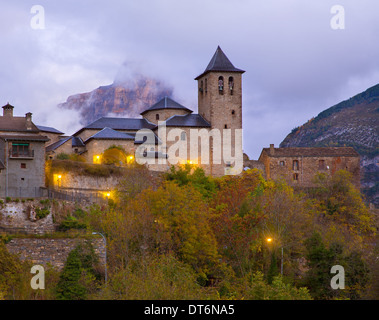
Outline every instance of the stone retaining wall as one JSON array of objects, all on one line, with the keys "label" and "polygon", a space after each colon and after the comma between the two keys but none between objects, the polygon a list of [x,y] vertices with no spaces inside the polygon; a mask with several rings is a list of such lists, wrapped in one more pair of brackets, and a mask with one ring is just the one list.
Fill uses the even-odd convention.
[{"label": "stone retaining wall", "polygon": [[66,238],[64,239],[44,239],[22,238],[15,238],[5,245],[10,253],[19,255],[21,260],[29,260],[34,264],[39,264],[46,267],[49,264],[59,270],[62,270],[68,255],[70,251],[74,249],[79,243],[83,243],[87,241],[91,242],[98,257],[100,265],[104,265],[105,261],[105,246],[103,238],[89,240],[77,238],[73,239]]}]

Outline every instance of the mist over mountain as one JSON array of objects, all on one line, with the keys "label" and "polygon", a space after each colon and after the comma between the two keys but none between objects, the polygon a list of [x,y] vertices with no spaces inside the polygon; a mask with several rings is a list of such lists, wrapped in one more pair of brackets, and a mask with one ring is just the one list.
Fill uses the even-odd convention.
[{"label": "mist over mountain", "polygon": [[355,96],[323,111],[316,117],[311,119],[306,123],[296,128],[281,142],[280,147],[316,147],[339,146],[349,146],[354,147],[361,157],[361,182],[362,190],[370,202],[379,205],[379,100],[379,84],[378,84]]},{"label": "mist over mountain", "polygon": [[172,96],[173,88],[162,81],[130,70],[126,64],[120,70],[112,84],[106,86],[102,86],[90,92],[74,94],[68,97],[67,101],[58,105],[59,108],[79,111],[80,115],[80,124],[85,125],[101,117],[105,116],[122,117],[139,117],[141,112],[165,96]]}]

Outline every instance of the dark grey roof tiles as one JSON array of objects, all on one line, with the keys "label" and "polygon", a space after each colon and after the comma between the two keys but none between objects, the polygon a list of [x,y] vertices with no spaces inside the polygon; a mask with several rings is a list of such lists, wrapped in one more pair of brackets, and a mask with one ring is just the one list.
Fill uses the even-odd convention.
[{"label": "dark grey roof tiles", "polygon": [[223,51],[221,50],[220,46],[218,46],[215,53],[212,58],[207,67],[202,74],[195,78],[195,80],[199,79],[201,77],[205,74],[211,71],[232,72],[236,72],[243,73],[246,71],[236,68],[227,57]]},{"label": "dark grey roof tiles", "polygon": [[166,126],[169,127],[211,127],[210,123],[207,122],[201,115],[197,114],[189,114],[187,115],[177,115],[173,116],[166,120]]},{"label": "dark grey roof tiles", "polygon": [[4,135],[0,136],[0,139],[2,139],[6,141],[25,141],[42,142],[46,142],[50,140],[48,137],[35,134],[36,135]]},{"label": "dark grey roof tiles", "polygon": [[55,133],[59,134],[63,134],[64,133],[52,127],[43,126],[39,125],[36,125],[39,130],[43,132]]},{"label": "dark grey roof tiles", "polygon": [[107,127],[116,130],[127,130],[136,131],[143,128],[152,129],[157,126],[143,118],[139,119],[129,118],[119,118],[103,117],[95,121],[84,127],[74,134],[75,136],[86,129],[102,129]]},{"label": "dark grey roof tiles", "polygon": [[167,96],[160,100],[152,106],[141,113],[141,116],[149,111],[155,110],[170,109],[178,109],[185,110],[188,112],[192,113],[193,111],[189,109],[178,103],[172,99]]},{"label": "dark grey roof tiles", "polygon": [[85,146],[84,143],[80,137],[72,137],[72,147],[83,147]]},{"label": "dark grey roof tiles", "polygon": [[70,137],[72,136],[63,138],[56,142],[47,146],[45,150],[46,150],[46,152],[52,151],[63,145],[65,143],[73,137]]},{"label": "dark grey roof tiles", "polygon": [[105,128],[98,132],[93,135],[84,142],[85,143],[93,139],[97,139],[116,140],[134,140],[134,135],[132,134],[122,132],[111,129],[113,128],[106,127]]},{"label": "dark grey roof tiles", "polygon": [[341,156],[356,157],[360,155],[351,147],[285,147],[283,148],[274,148],[274,153],[272,153],[270,148],[263,148],[262,153],[264,152],[268,154],[268,156],[273,157],[296,157],[300,156],[307,157],[328,157]]}]

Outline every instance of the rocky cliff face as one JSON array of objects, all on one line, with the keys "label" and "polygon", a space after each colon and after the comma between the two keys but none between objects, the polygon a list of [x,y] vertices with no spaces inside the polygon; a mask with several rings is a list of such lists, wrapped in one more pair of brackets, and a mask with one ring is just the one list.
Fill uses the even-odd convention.
[{"label": "rocky cliff face", "polygon": [[367,90],[320,113],[317,117],[310,120],[301,126],[294,129],[281,143],[279,147],[313,147],[336,146],[352,146],[361,155],[361,183],[362,189],[368,200],[378,206],[379,204],[379,89],[379,84]]},{"label": "rocky cliff face", "polygon": [[107,86],[102,86],[90,92],[77,94],[68,97],[67,101],[58,105],[59,108],[74,110],[79,110],[81,116],[80,123],[84,125],[94,121],[103,116],[111,116],[138,117],[141,112],[152,105],[165,96],[172,96],[173,89],[158,80],[138,75],[132,80],[116,81],[112,84]]}]

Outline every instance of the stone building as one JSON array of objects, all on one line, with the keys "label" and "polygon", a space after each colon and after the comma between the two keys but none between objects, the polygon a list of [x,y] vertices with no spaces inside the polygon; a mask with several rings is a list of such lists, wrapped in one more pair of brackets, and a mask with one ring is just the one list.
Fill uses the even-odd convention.
[{"label": "stone building", "polygon": [[28,113],[23,117],[14,116],[13,111],[14,107],[9,104],[3,106],[3,116],[0,116],[0,197],[36,197],[41,196],[41,190],[45,185],[45,143],[49,141],[48,137],[42,133],[32,121],[32,114]]},{"label": "stone building", "polygon": [[332,176],[339,170],[344,170],[348,171],[352,174],[354,183],[359,189],[360,185],[360,156],[352,147],[298,147],[276,148],[271,143],[270,148],[263,148],[259,158],[259,162],[263,163],[265,170],[265,175],[267,179],[274,179],[284,178],[289,185],[296,187],[312,187],[315,175],[319,172],[326,173]]},{"label": "stone building", "polygon": [[189,163],[200,166],[205,170],[206,174],[217,176],[239,173],[243,170],[242,147],[242,75],[244,71],[235,67],[226,56],[219,46],[204,71],[195,79],[198,83],[198,114],[168,97],[164,97],[141,113],[142,118],[117,118],[103,117],[78,130],[73,136],[62,139],[47,147],[47,153],[51,159],[61,152],[70,153],[76,152],[84,156],[89,163],[99,163],[102,153],[111,146],[120,146],[129,154],[134,153],[139,160],[144,161],[151,170],[160,171],[166,171],[173,165]]}]

